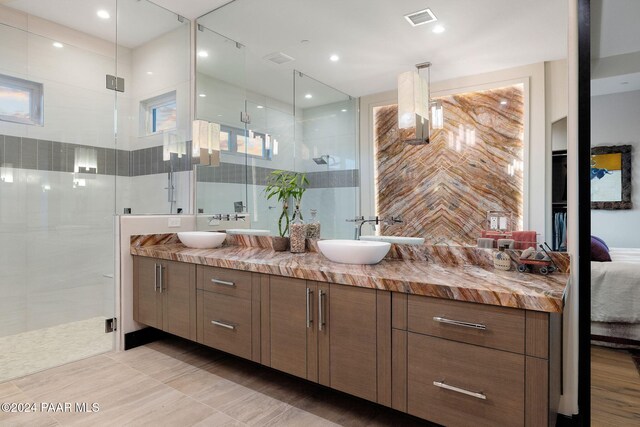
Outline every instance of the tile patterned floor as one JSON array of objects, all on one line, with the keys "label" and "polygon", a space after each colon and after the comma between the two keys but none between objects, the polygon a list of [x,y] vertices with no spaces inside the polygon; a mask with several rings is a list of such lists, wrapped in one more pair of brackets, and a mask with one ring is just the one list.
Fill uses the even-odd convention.
[{"label": "tile patterned floor", "polygon": [[107,352],[113,349],[114,334],[104,334],[104,317],[97,317],[81,321],[73,322],[42,329],[6,336],[0,337],[0,382],[34,373],[80,359]]},{"label": "tile patterned floor", "polygon": [[71,426],[290,426],[424,426],[429,424],[389,409],[322,387],[181,339],[167,339],[124,352],[112,353],[96,356],[0,384],[0,402],[29,402],[42,403],[75,402],[98,403],[101,409],[95,413],[66,412],[18,414],[0,412],[0,425]]}]

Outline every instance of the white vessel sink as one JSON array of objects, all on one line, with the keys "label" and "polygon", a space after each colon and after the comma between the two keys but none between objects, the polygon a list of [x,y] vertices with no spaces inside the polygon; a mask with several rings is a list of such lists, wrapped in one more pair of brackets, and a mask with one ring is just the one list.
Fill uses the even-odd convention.
[{"label": "white vessel sink", "polygon": [[376,241],[392,243],[396,244],[417,245],[423,245],[426,239],[422,238],[413,237],[393,236],[361,236],[359,240],[368,241]]},{"label": "white vessel sink", "polygon": [[269,236],[270,234],[270,230],[262,229],[229,229],[225,230],[227,234],[234,235],[244,235],[265,236]]},{"label": "white vessel sink", "polygon": [[345,264],[376,264],[381,261],[390,250],[391,244],[387,242],[364,241],[350,240],[320,240],[317,243],[321,253],[327,258],[332,261]]},{"label": "white vessel sink", "polygon": [[194,231],[192,232],[181,232],[177,233],[180,241],[186,246],[192,248],[204,249],[207,248],[215,248],[221,246],[226,237],[226,233],[218,232]]}]

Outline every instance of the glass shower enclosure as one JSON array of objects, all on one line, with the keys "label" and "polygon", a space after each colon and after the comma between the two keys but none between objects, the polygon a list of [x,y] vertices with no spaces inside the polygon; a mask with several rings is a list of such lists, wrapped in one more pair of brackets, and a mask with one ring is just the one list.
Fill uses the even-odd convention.
[{"label": "glass shower enclosure", "polygon": [[[173,162],[158,159],[168,138],[176,147],[187,144],[190,119],[189,70],[190,22],[145,0],[102,0],[98,10],[82,0],[8,0],[0,5],[0,180],[0,336],[0,382],[114,349],[116,333],[105,333],[106,320],[117,315],[116,215],[133,206],[138,213],[169,213],[166,172],[172,165],[187,176],[175,178],[176,198],[173,210],[182,205],[187,213],[190,205],[190,159],[179,159],[176,150],[168,154]],[[142,107],[147,107],[157,118],[150,129]],[[169,54],[180,68],[162,66],[166,60],[158,52]]]}]

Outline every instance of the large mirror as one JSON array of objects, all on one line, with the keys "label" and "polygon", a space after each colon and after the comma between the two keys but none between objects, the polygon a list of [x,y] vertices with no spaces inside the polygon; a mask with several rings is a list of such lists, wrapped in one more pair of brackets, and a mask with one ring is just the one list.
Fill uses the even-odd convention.
[{"label": "large mirror", "polygon": [[294,59],[256,42],[257,32],[233,25],[242,21],[244,7],[241,2],[230,4],[199,19],[197,24],[196,117],[200,120],[220,124],[220,161],[196,166],[196,205],[198,213],[207,220],[198,222],[205,226],[218,224],[220,220],[242,214],[243,220],[238,226],[267,231],[273,236],[281,232],[278,222],[282,209],[278,200],[266,198],[265,188],[271,175],[277,171],[304,174],[308,181],[300,207],[304,220],[311,220],[311,210],[320,223],[323,238],[354,238],[354,226],[346,219],[354,219],[357,214],[359,184],[357,130],[358,103],[355,98],[320,81],[298,68]]},{"label": "large mirror", "polygon": [[[566,3],[549,1],[544,11],[532,9],[526,12],[529,19],[551,19],[544,39],[534,36],[531,29],[503,28],[479,32],[464,24],[462,16],[440,2],[431,6],[439,21],[423,25],[404,19],[412,7],[400,3],[369,9],[366,1],[354,1],[352,11],[371,15],[353,22],[332,13],[332,5],[308,1],[277,1],[237,0],[197,19],[196,118],[221,124],[223,133],[219,165],[198,166],[196,203],[199,212],[206,216],[241,211],[248,214],[251,228],[266,229],[276,235],[279,205],[264,198],[264,183],[273,169],[306,173],[310,183],[301,205],[305,217],[314,208],[322,225],[323,238],[349,238],[370,234],[424,238],[427,244],[476,246],[479,239],[512,239],[517,249],[546,242],[555,249],[566,249],[566,201],[552,199],[552,188],[566,189],[566,176],[557,173],[551,152],[566,139],[567,93],[566,32]],[[430,117],[430,144],[407,145],[398,118],[398,76],[425,61],[432,61],[431,68],[419,70],[419,77],[430,88],[427,103],[437,103],[443,113],[441,123]],[[490,8],[469,4],[476,17],[491,19],[490,10],[519,8],[511,2],[495,0]],[[366,24],[370,22],[388,22],[389,31],[378,32]],[[372,220],[368,226],[348,221],[360,216]],[[239,150],[236,137],[247,142],[249,148]],[[279,143],[266,148],[267,135]],[[382,36],[392,30],[398,37],[392,40]],[[249,121],[240,120],[241,112],[247,113]],[[386,54],[375,56],[373,46]]]}]

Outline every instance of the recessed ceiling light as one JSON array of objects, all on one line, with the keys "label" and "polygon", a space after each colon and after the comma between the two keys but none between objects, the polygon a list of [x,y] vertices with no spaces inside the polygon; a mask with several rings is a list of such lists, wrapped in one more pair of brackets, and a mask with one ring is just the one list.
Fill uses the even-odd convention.
[{"label": "recessed ceiling light", "polygon": [[347,109],[342,109],[341,112],[347,112]]},{"label": "recessed ceiling light", "polygon": [[203,98],[207,96],[206,94],[202,93],[201,94],[200,92],[199,97],[203,97]]},{"label": "recessed ceiling light", "polygon": [[308,93],[309,94],[305,94],[305,98],[307,99],[311,99],[313,97],[312,94]]},{"label": "recessed ceiling light", "polygon": [[500,105],[507,105],[507,101],[506,100],[502,100],[501,102],[500,100]]},{"label": "recessed ceiling light", "polygon": [[104,10],[98,10],[97,13],[96,13],[99,18],[104,19],[109,19],[110,17],[110,15],[108,11]]},{"label": "recessed ceiling light", "polygon": [[444,26],[440,25],[436,25],[432,30],[432,32],[437,34],[442,33],[446,30],[445,29]]},{"label": "recessed ceiling light", "polygon": [[222,114],[218,114],[217,117],[223,117],[223,115]]},{"label": "recessed ceiling light", "polygon": [[340,58],[339,57],[337,54],[332,54],[334,55],[331,55],[329,59],[333,62],[335,62],[339,61]]},{"label": "recessed ceiling light", "polygon": [[265,107],[261,105],[257,105],[258,110],[259,109],[263,109]]},{"label": "recessed ceiling light", "polygon": [[62,43],[58,42],[53,42],[53,44],[52,45],[57,48],[63,48],[64,45]]},{"label": "recessed ceiling light", "polygon": [[209,55],[207,51],[202,50],[198,52],[198,56],[204,58],[208,57]]},{"label": "recessed ceiling light", "polygon": [[411,13],[404,16],[407,21],[413,26],[416,26],[425,24],[436,21],[437,19],[433,12],[428,8],[423,10],[422,10]]},{"label": "recessed ceiling light", "polygon": [[153,75],[153,72],[151,71],[147,71],[146,74],[149,75]]}]

